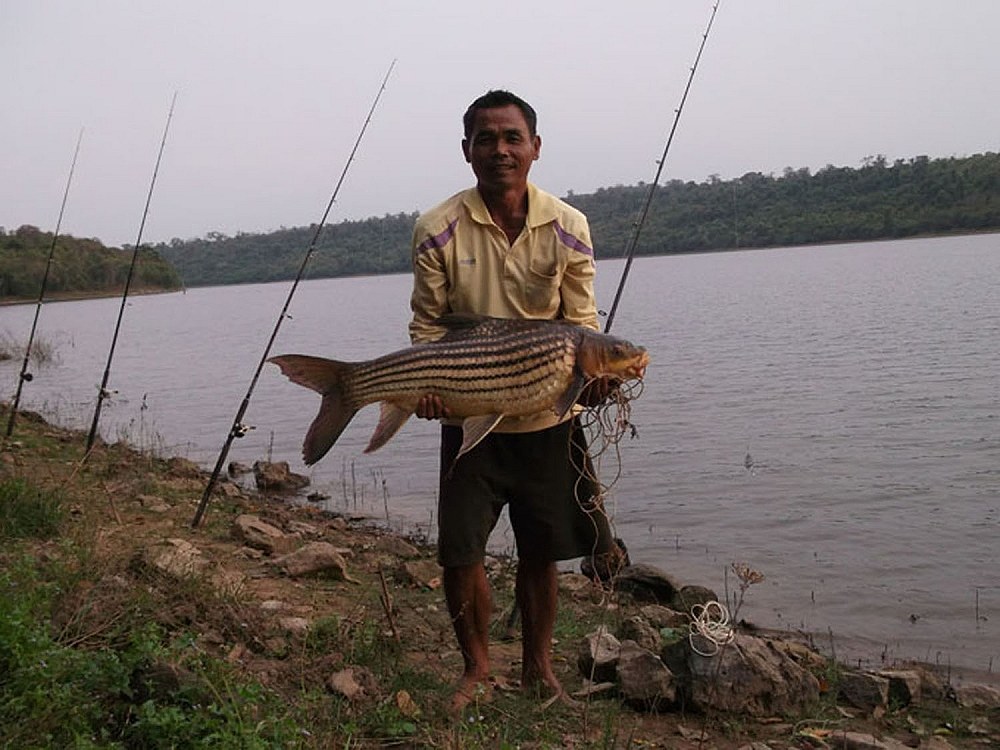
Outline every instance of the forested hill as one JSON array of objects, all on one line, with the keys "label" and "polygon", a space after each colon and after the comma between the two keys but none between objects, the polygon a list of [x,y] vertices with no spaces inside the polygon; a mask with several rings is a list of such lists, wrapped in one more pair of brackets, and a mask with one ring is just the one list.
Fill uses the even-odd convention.
[{"label": "forested hill", "polygon": [[[890,163],[882,156],[868,159],[858,168],[828,166],[813,174],[807,169],[787,169],[780,176],[751,173],[729,181],[713,178],[700,183],[675,180],[659,186],[636,249],[641,255],[908,237],[916,235],[1000,230],[1000,154],[988,153],[968,157],[931,159],[925,156]],[[206,238],[158,245],[154,248],[177,268],[188,286],[293,279],[316,228],[301,227],[264,234],[210,235]],[[307,272],[308,277],[401,272],[410,269],[409,246],[415,213],[339,223],[325,228]],[[567,200],[588,214],[598,258],[617,257],[624,252],[633,225],[649,192],[647,185],[604,187],[593,194],[567,196]]]},{"label": "forested hill", "polygon": [[[123,291],[133,253],[131,248],[122,249],[105,246],[96,239],[83,239],[61,234],[57,239],[46,283],[46,297],[61,297],[118,294]],[[53,235],[28,224],[12,231],[0,230],[0,302],[34,300],[38,297],[52,245]],[[181,288],[181,280],[174,268],[153,250],[142,248],[139,253],[131,289],[138,291],[167,291]]]}]

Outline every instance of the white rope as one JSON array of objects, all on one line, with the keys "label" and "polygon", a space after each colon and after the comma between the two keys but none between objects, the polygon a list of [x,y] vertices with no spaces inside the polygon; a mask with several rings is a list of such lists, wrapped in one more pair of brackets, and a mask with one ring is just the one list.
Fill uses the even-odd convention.
[{"label": "white rope", "polygon": [[[692,625],[689,640],[692,650],[702,656],[709,657],[716,655],[722,646],[732,642],[735,638],[735,633],[728,609],[718,601],[709,601],[703,605],[698,603],[691,608]],[[696,636],[703,638],[711,645],[708,651],[701,650],[696,643]]]}]

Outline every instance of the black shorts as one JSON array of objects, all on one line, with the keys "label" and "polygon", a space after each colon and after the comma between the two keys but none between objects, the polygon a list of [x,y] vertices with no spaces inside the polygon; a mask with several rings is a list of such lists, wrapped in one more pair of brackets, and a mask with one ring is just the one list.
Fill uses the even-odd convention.
[{"label": "black shorts", "polygon": [[585,435],[574,419],[545,430],[525,433],[491,433],[471,451],[454,461],[462,442],[461,427],[442,426],[438,556],[443,567],[465,566],[484,560],[488,537],[498,521],[503,505],[508,504],[519,557],[548,561],[564,560],[606,553],[612,547],[612,534],[587,452]]}]

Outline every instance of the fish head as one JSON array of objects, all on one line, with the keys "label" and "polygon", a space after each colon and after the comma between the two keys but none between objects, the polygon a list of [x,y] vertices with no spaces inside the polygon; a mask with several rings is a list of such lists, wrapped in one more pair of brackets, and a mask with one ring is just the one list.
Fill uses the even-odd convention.
[{"label": "fish head", "polygon": [[586,331],[577,348],[577,365],[587,378],[606,377],[621,380],[641,380],[644,376],[645,370],[649,362],[649,356],[645,348],[634,344],[624,339],[592,331]]}]

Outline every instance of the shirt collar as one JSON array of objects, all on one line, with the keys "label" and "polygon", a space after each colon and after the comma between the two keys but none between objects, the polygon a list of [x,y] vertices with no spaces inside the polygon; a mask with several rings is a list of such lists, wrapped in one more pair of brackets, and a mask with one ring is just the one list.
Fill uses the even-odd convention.
[{"label": "shirt collar", "polygon": [[[528,213],[525,225],[530,228],[535,228],[556,220],[557,216],[554,199],[547,193],[538,189],[533,183],[529,182],[527,186],[528,194]],[[463,201],[467,207],[473,220],[482,224],[495,224],[477,188],[473,187],[466,191]]]}]

